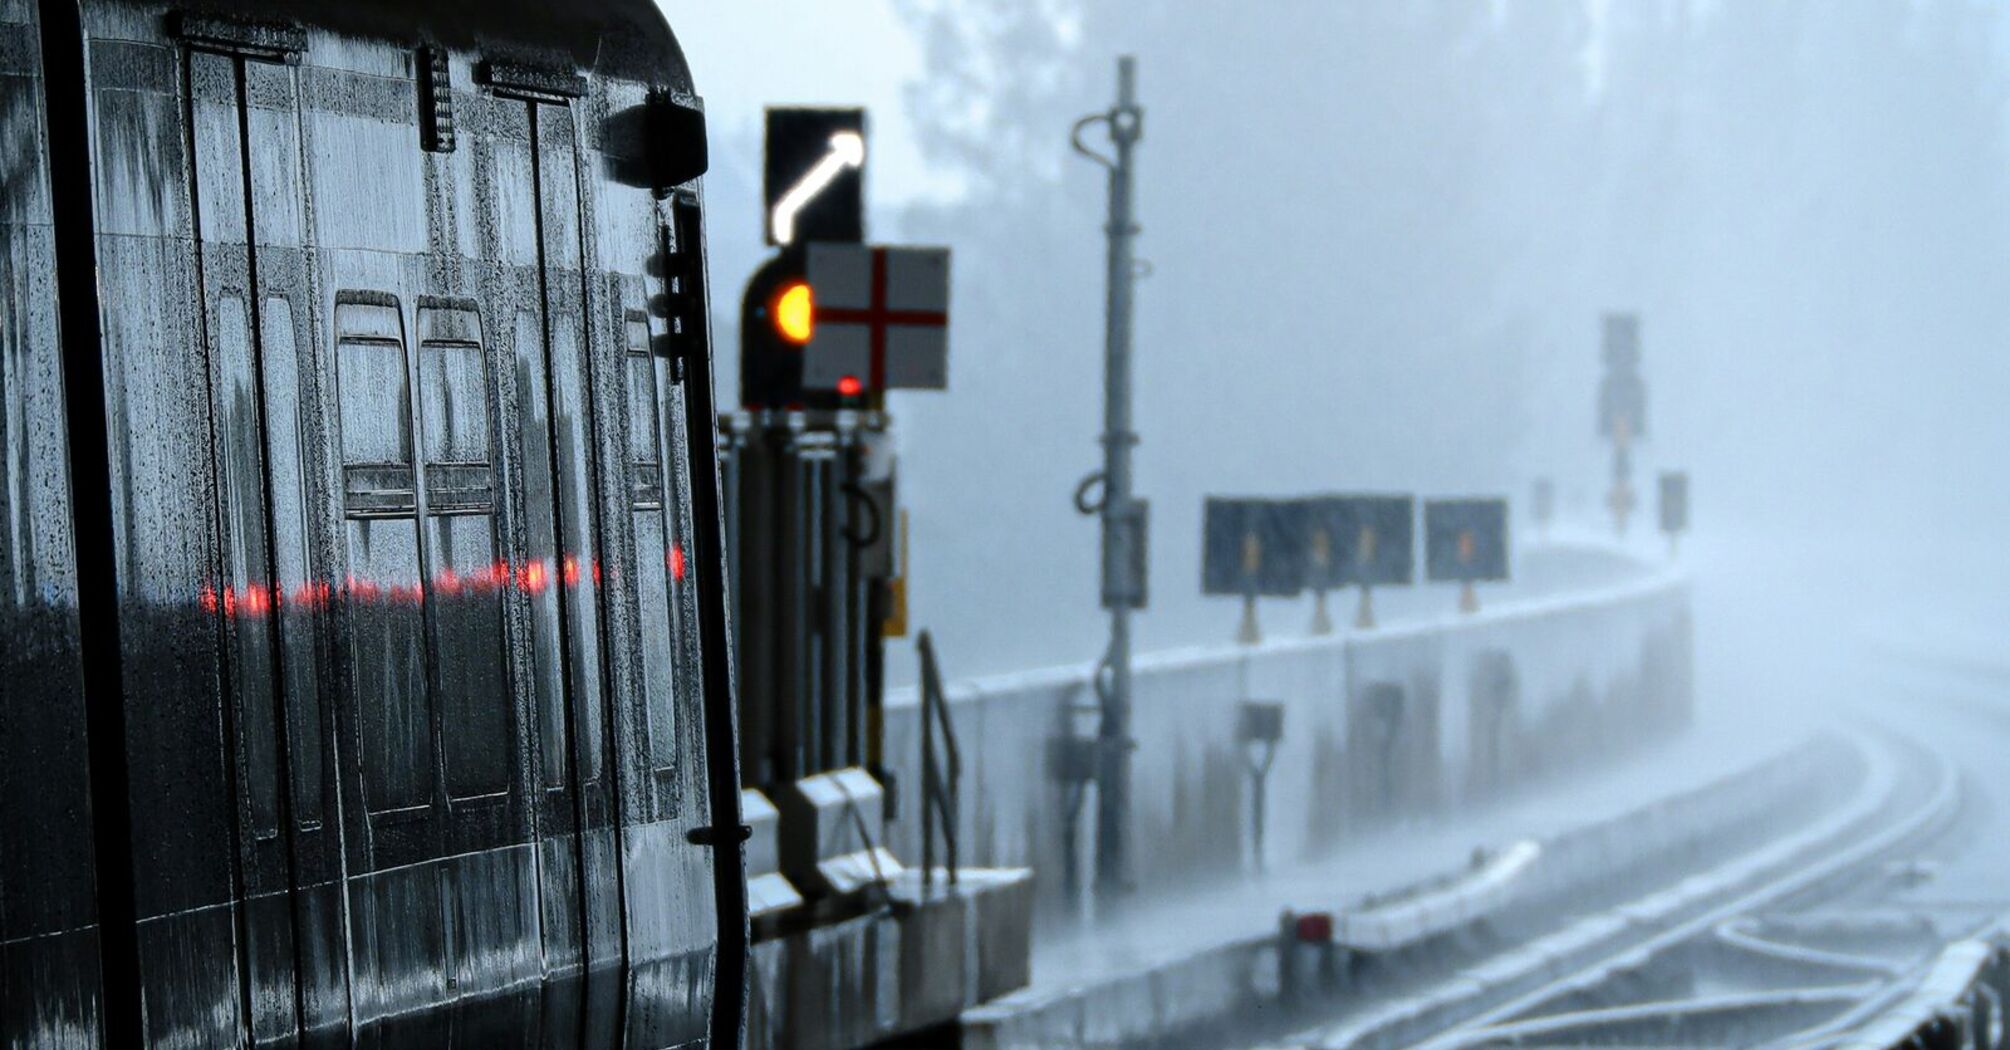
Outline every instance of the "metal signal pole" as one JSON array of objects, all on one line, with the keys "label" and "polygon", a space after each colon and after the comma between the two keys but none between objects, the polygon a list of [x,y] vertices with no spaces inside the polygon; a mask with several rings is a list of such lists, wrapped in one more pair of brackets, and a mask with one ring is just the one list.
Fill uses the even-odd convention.
[{"label": "metal signal pole", "polygon": [[[1105,457],[1100,508],[1083,504],[1084,511],[1101,513],[1102,602],[1110,611],[1110,644],[1095,679],[1101,712],[1096,751],[1097,816],[1094,885],[1099,902],[1113,902],[1128,886],[1126,847],[1129,801],[1131,666],[1130,611],[1144,606],[1144,506],[1133,498],[1131,454],[1138,439],[1131,422],[1131,328],[1135,271],[1132,242],[1139,229],[1132,218],[1132,151],[1142,136],[1142,111],[1136,102],[1134,57],[1119,57],[1117,99],[1113,109],[1078,120],[1070,136],[1075,149],[1108,170],[1105,430],[1102,439]],[[1083,143],[1081,133],[1098,122],[1106,126],[1115,154],[1101,154]],[[1084,483],[1081,497],[1097,478]]]}]

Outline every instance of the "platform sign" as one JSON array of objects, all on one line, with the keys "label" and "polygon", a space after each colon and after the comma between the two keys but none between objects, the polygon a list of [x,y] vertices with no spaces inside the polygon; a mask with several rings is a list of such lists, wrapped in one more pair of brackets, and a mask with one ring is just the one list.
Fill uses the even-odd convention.
[{"label": "platform sign", "polygon": [[1661,531],[1672,536],[1687,531],[1689,522],[1688,479],[1686,472],[1670,471],[1661,473],[1659,480],[1659,514]]},{"label": "platform sign", "polygon": [[1604,316],[1602,356],[1605,369],[1599,392],[1598,421],[1598,436],[1623,443],[1646,436],[1646,389],[1639,372],[1641,354],[1639,316],[1632,313],[1614,313]]},{"label": "platform sign", "polygon": [[1204,508],[1203,535],[1204,548],[1202,589],[1205,594],[1239,596],[1289,596],[1299,594],[1306,584],[1302,545],[1301,501],[1208,497]]},{"label": "platform sign", "polygon": [[1460,582],[1499,581],[1509,579],[1508,533],[1506,500],[1498,498],[1427,500],[1424,510],[1427,573],[1430,580]]},{"label": "platform sign", "polygon": [[1406,495],[1338,495],[1303,499],[1301,523],[1305,531],[1303,543],[1307,587],[1323,590],[1352,586],[1410,585],[1414,578],[1414,533],[1415,499]]},{"label": "platform sign", "polygon": [[812,243],[806,249],[806,277],[813,299],[813,329],[803,352],[803,387],[807,390],[831,390],[849,396],[892,389],[946,389],[950,254],[947,248],[897,247]]},{"label": "platform sign", "polygon": [[865,110],[857,108],[772,107],[767,110],[763,184],[767,243],[778,245],[814,242],[859,242],[864,239],[863,178],[865,159]]}]

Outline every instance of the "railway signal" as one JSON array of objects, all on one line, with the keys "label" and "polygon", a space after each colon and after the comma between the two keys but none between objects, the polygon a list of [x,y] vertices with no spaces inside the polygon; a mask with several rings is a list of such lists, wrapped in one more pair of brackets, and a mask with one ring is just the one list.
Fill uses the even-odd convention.
[{"label": "railway signal", "polygon": [[[949,256],[946,249],[866,246],[858,176],[864,160],[864,113],[857,110],[770,109],[766,170],[768,234],[779,249],[750,276],[742,302],[742,398],[749,412],[724,422],[729,450],[721,467],[737,497],[728,516],[737,606],[748,613],[736,622],[742,763],[748,787],[769,792],[780,815],[783,874],[814,896],[847,896],[859,890],[857,875],[826,871],[848,832],[827,807],[835,792],[870,810],[891,792],[880,731],[885,639],[907,631],[905,515],[896,500],[896,466],[882,394],[890,388],[946,388]],[[890,855],[872,864],[874,883],[898,870]]]},{"label": "railway signal", "polygon": [[807,244],[862,242],[865,228],[862,186],[865,157],[865,112],[857,108],[770,107],[766,112],[764,152],[764,222],[767,241],[781,249],[758,267],[746,284],[741,311],[741,401],[753,410],[833,410],[844,406],[834,388],[807,392],[803,384],[804,349],[814,334],[816,292],[809,281]]},{"label": "railway signal", "polygon": [[947,389],[950,254],[948,249],[815,243],[785,248],[765,262],[748,281],[742,304],[741,402],[750,409],[835,409],[879,404],[878,396],[891,389]]},{"label": "railway signal", "polygon": [[1689,521],[1688,476],[1685,471],[1667,471],[1660,474],[1658,507],[1660,529],[1669,539],[1671,557],[1675,555],[1680,535],[1688,529]]},{"label": "railway signal", "polygon": [[1430,500],[1425,505],[1426,561],[1428,578],[1433,581],[1456,582],[1462,584],[1460,610],[1469,613],[1479,610],[1475,582],[1503,581],[1509,578],[1509,549],[1506,499],[1497,498]]},{"label": "railway signal", "polygon": [[782,409],[807,407],[803,385],[803,346],[809,341],[813,328],[814,293],[808,283],[803,252],[798,249],[785,249],[763,263],[748,280],[742,301],[740,383],[742,405],[750,409]]},{"label": "railway signal", "polygon": [[1371,594],[1374,586],[1409,585],[1414,577],[1414,497],[1401,495],[1344,495],[1313,498],[1303,501],[1300,519],[1306,585],[1314,590],[1317,600],[1313,630],[1316,635],[1331,631],[1325,605],[1326,590],[1358,585],[1361,594],[1354,626],[1365,629],[1375,625]]},{"label": "railway signal", "polygon": [[741,403],[749,409],[826,411],[881,407],[880,394],[894,388],[947,389],[948,249],[864,245],[862,176],[865,160],[865,114],[862,109],[768,108],[763,172],[767,239],[780,249],[751,275],[743,296],[741,322]]},{"label": "railway signal", "polygon": [[1604,316],[1602,352],[1605,372],[1599,389],[1598,433],[1612,443],[1614,452],[1612,487],[1607,499],[1618,533],[1624,535],[1636,499],[1631,486],[1631,445],[1646,435],[1646,387],[1639,373],[1640,351],[1639,316],[1633,313],[1611,313]]}]

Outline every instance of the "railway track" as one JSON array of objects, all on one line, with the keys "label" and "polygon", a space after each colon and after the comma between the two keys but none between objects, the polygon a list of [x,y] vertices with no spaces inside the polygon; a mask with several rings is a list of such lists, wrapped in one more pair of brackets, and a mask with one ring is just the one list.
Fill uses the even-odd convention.
[{"label": "railway track", "polygon": [[1501,916],[1489,923],[1502,933],[1521,926],[1528,939],[1482,957],[1452,955],[1441,971],[1401,992],[1351,1004],[1346,1015],[1279,1041],[1279,1047],[1340,1050],[1409,1046],[1448,1050],[1502,1046],[1776,1046],[1779,1050],[1826,1047],[1879,1008],[1900,1000],[1932,970],[1943,946],[1985,922],[1978,913],[1930,916],[1878,908],[1883,889],[1918,875],[1904,859],[1957,819],[1964,797],[1960,771],[1947,757],[1881,732],[1852,738],[1865,763],[1848,800],[1770,839],[1582,914],[1541,917]]}]

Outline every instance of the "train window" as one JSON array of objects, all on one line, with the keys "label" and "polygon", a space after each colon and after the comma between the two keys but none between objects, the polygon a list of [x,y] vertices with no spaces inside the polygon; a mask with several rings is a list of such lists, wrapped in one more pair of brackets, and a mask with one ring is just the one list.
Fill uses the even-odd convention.
[{"label": "train window", "polygon": [[406,349],[402,317],[396,298],[384,293],[348,291],[337,295],[334,319],[348,573],[343,583],[351,663],[350,685],[360,717],[366,799],[371,812],[421,811],[430,804],[433,748],[425,682],[424,631]]},{"label": "train window", "polygon": [[395,298],[371,293],[345,293],[337,302],[336,311],[339,405],[345,466],[386,465],[410,465],[412,458],[406,363],[402,320]]},{"label": "train window", "polygon": [[673,784],[677,765],[676,708],[676,630],[671,589],[676,552],[664,496],[662,429],[656,358],[652,355],[646,314],[629,310],[624,319],[630,485],[640,583],[639,588],[649,760],[661,794]]},{"label": "train window", "polygon": [[[428,463],[463,463],[478,466],[484,476],[489,472],[490,440],[487,369],[482,342],[480,320],[471,303],[459,300],[424,300],[418,314],[421,341],[420,380],[425,431],[425,450]],[[477,500],[485,510],[489,502],[485,491]],[[428,502],[438,504],[437,496]]]},{"label": "train window", "polygon": [[433,573],[429,596],[434,621],[436,686],[446,754],[446,782],[450,798],[463,799],[505,793],[509,783],[509,705],[502,640],[501,590],[511,577],[507,565],[498,561],[494,525],[494,472],[492,462],[488,369],[479,316],[470,300],[421,299],[418,313],[420,412],[422,422],[429,563]]},{"label": "train window", "polygon": [[[632,501],[636,507],[660,508],[663,502],[661,453],[658,426],[658,399],[654,359],[647,353],[647,328],[643,325],[643,349],[640,353],[631,350],[626,360],[628,396],[628,448],[632,471],[630,479]],[[630,322],[632,327],[641,322]]]}]

